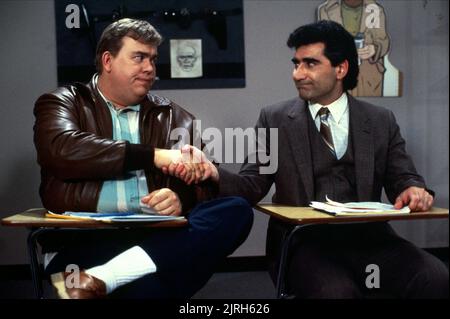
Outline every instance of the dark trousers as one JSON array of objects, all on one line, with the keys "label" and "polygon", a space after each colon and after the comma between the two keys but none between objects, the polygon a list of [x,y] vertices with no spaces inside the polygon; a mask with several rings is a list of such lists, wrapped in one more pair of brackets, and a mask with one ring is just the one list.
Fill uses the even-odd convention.
[{"label": "dark trousers", "polygon": [[152,259],[157,267],[157,272],[145,276],[121,287],[112,293],[109,297],[132,298],[189,298],[207,282],[213,273],[217,264],[234,251],[247,237],[251,228],[253,220],[253,210],[245,200],[239,197],[227,197],[206,202],[196,206],[187,216],[189,226],[180,228],[105,230],[85,231],[77,232],[57,238],[55,233],[53,238],[46,238],[46,242],[58,240],[62,244],[57,248],[58,254],[54,257],[46,268],[47,274],[64,271],[68,264],[77,264],[82,270],[103,264],[127,249],[137,245],[141,247]]},{"label": "dark trousers", "polygon": [[[366,298],[374,295],[389,298],[449,298],[449,275],[448,268],[437,258],[398,236],[388,223],[365,223],[363,224],[329,225],[319,225],[304,229],[295,241],[292,252],[288,272],[288,284],[291,291],[297,298]],[[369,282],[369,287],[373,286],[375,271],[370,265],[377,265],[379,272],[379,288],[368,288],[366,282]]]}]

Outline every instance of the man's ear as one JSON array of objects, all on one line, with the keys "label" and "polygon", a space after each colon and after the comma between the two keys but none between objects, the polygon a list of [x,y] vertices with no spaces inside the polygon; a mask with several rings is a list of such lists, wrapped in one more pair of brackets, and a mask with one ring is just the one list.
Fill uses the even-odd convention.
[{"label": "man's ear", "polygon": [[339,64],[335,67],[336,72],[336,76],[338,80],[340,80],[344,79],[348,72],[349,66],[349,64],[347,60],[345,60]]},{"label": "man's ear", "polygon": [[104,51],[101,58],[102,66],[102,70],[109,73],[110,71],[111,73],[112,65],[112,61],[113,57],[112,54],[108,51]]}]

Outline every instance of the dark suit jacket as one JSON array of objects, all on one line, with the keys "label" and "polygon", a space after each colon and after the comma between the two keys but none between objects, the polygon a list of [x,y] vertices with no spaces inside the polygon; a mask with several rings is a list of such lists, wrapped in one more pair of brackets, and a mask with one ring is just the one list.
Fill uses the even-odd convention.
[{"label": "dark suit jacket", "polygon": [[[310,113],[306,103],[297,97],[262,109],[256,128],[278,128],[278,170],[273,175],[259,175],[259,163],[244,163],[238,175],[219,168],[220,178],[220,194],[224,196],[236,195],[244,197],[254,205],[263,198],[269,190],[272,184],[275,183],[276,191],[273,197],[273,202],[287,205],[306,206],[314,199],[314,187],[312,161],[307,121]],[[359,201],[380,201],[383,186],[390,201],[393,202],[402,191],[411,186],[426,187],[423,178],[418,174],[410,157],[405,151],[405,142],[401,135],[393,113],[389,110],[358,100],[348,95],[349,107],[349,132],[353,140],[355,173],[357,184],[357,195]],[[268,255],[274,255],[273,249],[279,248],[280,234],[276,234],[275,220],[271,220],[268,232],[267,243]],[[274,151],[272,146],[269,151]]]}]

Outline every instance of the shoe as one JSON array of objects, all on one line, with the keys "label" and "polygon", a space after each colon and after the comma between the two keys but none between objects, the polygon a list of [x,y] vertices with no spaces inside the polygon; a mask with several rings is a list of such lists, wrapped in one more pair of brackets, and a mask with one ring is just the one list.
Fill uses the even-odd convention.
[{"label": "shoe", "polygon": [[79,287],[68,288],[66,285],[66,278],[73,273],[67,272],[63,272],[52,274],[50,278],[52,284],[56,290],[57,294],[60,299],[91,299],[106,298],[106,287],[105,283],[101,280],[97,278],[90,275],[83,271],[79,273]]}]

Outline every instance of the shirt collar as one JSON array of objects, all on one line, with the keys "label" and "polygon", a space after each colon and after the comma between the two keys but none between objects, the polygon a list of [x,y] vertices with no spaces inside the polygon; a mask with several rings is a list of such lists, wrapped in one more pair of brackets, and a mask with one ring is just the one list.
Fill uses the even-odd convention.
[{"label": "shirt collar", "polygon": [[312,116],[315,119],[319,110],[323,107],[327,107],[329,110],[332,117],[336,123],[339,123],[344,113],[347,111],[348,107],[348,101],[347,94],[344,92],[339,98],[330,104],[328,105],[322,105],[318,103],[313,104],[308,101],[309,108]]},{"label": "shirt collar", "polygon": [[120,113],[124,111],[132,111],[139,112],[140,110],[140,104],[129,106],[126,107],[121,109],[116,109],[111,101],[108,100],[103,94],[97,84],[98,79],[98,75],[96,74],[94,78],[95,83],[99,94],[103,99],[109,108],[116,111]]}]

